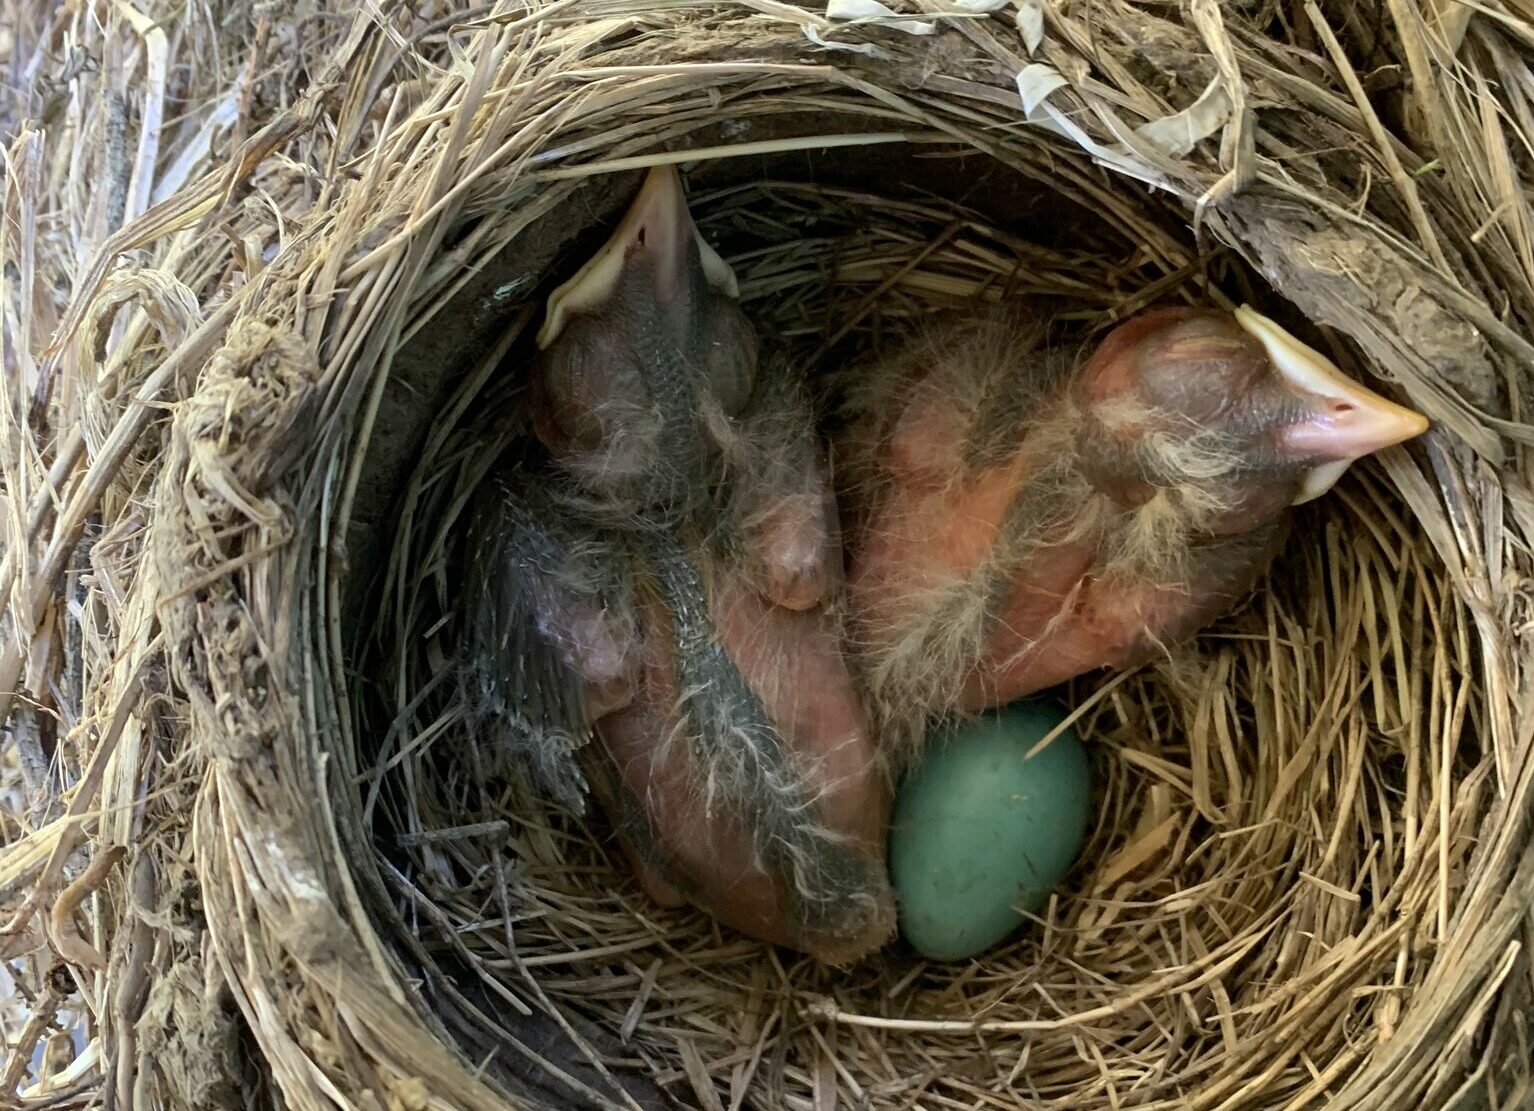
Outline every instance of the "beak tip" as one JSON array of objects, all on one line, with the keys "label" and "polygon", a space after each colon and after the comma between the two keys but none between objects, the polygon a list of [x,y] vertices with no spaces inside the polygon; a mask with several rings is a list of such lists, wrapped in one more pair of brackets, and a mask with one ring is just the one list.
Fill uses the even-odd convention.
[{"label": "beak tip", "polygon": [[1343,427],[1329,427],[1308,423],[1290,428],[1288,438],[1291,447],[1319,456],[1321,460],[1304,475],[1299,493],[1291,504],[1298,505],[1314,500],[1331,489],[1353,463],[1369,455],[1406,443],[1427,431],[1431,424],[1427,416],[1377,397],[1372,422],[1349,422]]},{"label": "beak tip", "polygon": [[1387,399],[1348,378],[1331,361],[1246,304],[1234,312],[1239,325],[1263,345],[1277,373],[1299,393],[1323,404],[1327,401],[1346,403],[1347,415],[1336,422],[1320,421],[1296,434],[1296,442],[1312,438],[1323,456],[1359,458],[1418,437],[1431,426],[1427,416]]},{"label": "beak tip", "polygon": [[1378,451],[1405,443],[1423,434],[1430,426],[1430,422],[1426,416],[1414,410],[1388,402],[1383,402],[1393,411],[1388,413],[1394,427],[1382,433],[1380,443],[1374,450]]},{"label": "beak tip", "polygon": [[671,164],[655,165],[648,171],[631,209],[639,218],[638,222],[660,218],[676,219],[680,215],[684,220],[687,215],[685,196],[679,172]]},{"label": "beak tip", "polygon": [[651,256],[670,259],[673,270],[682,264],[674,259],[685,259],[688,241],[699,235],[690,215],[680,173],[673,164],[662,164],[651,167],[611,238],[573,276],[550,294],[546,304],[545,321],[535,340],[540,350],[547,350],[563,332],[571,316],[594,311],[612,296],[635,248],[648,251]]}]

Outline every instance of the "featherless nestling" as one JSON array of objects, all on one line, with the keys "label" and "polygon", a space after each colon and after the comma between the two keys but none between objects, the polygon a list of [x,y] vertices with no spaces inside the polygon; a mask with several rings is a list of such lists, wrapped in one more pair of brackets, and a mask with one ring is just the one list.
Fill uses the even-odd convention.
[{"label": "featherless nestling", "polygon": [[609,811],[646,891],[667,904],[687,900],[750,935],[799,948],[831,963],[853,960],[885,942],[895,922],[882,856],[888,797],[861,702],[844,658],[835,602],[842,580],[836,508],[802,384],[783,359],[759,367],[759,339],[738,306],[734,274],[697,233],[674,169],[654,169],[613,237],[574,277],[550,296],[533,386],[535,432],[546,457],[540,465],[516,458],[501,469],[478,512],[470,549],[473,672],[485,720],[528,763],[547,790],[578,806],[589,789]]},{"label": "featherless nestling", "polygon": [[1284,540],[1288,508],[1328,491],[1352,461],[1423,432],[1426,419],[1351,382],[1329,360],[1248,307],[1229,312],[1171,306],[1146,312],[1116,327],[1090,354],[1047,345],[1039,315],[1014,308],[938,325],[892,354],[847,371],[849,422],[835,445],[849,524],[849,628],[881,741],[898,762],[908,758],[932,716],[996,706],[1096,669],[1131,666],[1201,628],[1233,606],[1262,575]]}]

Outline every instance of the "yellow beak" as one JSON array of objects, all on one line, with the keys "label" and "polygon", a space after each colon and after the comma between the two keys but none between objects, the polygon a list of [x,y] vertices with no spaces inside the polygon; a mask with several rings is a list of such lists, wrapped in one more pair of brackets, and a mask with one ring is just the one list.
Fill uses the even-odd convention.
[{"label": "yellow beak", "polygon": [[1241,327],[1262,343],[1278,374],[1307,401],[1310,416],[1284,429],[1282,444],[1296,456],[1317,460],[1317,465],[1308,473],[1294,504],[1312,500],[1329,490],[1355,460],[1418,436],[1430,426],[1426,416],[1390,401],[1346,377],[1333,362],[1245,304],[1234,313]]},{"label": "yellow beak", "polygon": [[[707,283],[733,299],[738,299],[738,285],[732,270],[704,240],[691,217],[679,173],[672,165],[652,167],[639,192],[611,238],[572,278],[554,290],[547,300],[545,321],[537,337],[538,348],[547,349],[563,331],[570,316],[590,312],[607,302],[614,294],[627,267],[642,261],[648,264],[647,275],[657,301],[669,301],[684,294],[689,270],[700,263]],[[690,253],[694,243],[700,255],[693,263]]]}]

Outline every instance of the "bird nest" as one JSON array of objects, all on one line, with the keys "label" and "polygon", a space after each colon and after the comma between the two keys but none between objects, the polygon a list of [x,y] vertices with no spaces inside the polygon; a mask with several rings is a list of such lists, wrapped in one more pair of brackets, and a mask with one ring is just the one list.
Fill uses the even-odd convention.
[{"label": "bird nest", "polygon": [[[15,1011],[1,1090],[26,1106],[899,1108],[1363,1108],[1521,1106],[1528,1097],[1534,726],[1527,690],[1534,509],[1525,480],[1534,305],[1533,100],[1525,3],[1049,0],[795,4],[577,0],[473,7],[280,3],[222,9],[155,3],[22,7],[7,42],[30,99],[4,105],[9,148],[0,229],[5,295],[0,678],[9,782],[0,867]],[[1292,539],[1255,598],[1193,642],[1134,672],[1079,680],[1069,694],[1097,771],[1096,823],[1077,867],[1040,917],[1005,946],[965,964],[926,963],[900,945],[840,973],[644,899],[611,849],[610,830],[542,802],[470,728],[455,677],[465,501],[511,435],[543,297],[608,233],[648,165],[680,163],[704,233],[736,269],[746,310],[818,375],[931,311],[1030,295],[1084,340],[1154,300],[1255,305],[1434,422],[1426,438],[1354,468],[1333,495],[1300,511]]]}]

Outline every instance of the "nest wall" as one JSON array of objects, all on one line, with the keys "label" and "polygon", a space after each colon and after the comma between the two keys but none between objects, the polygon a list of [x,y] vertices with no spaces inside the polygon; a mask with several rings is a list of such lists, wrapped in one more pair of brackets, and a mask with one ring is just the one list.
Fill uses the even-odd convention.
[{"label": "nest wall", "polygon": [[[1397,0],[1387,5],[1031,3],[848,21],[786,4],[569,3],[533,7],[266,8],[23,12],[11,48],[32,66],[31,100],[11,103],[0,255],[7,276],[0,697],[20,792],[4,819],[4,936],[27,1000],[0,1087],[30,1106],[690,1106],[1398,1107],[1515,1106],[1528,1095],[1531,726],[1525,679],[1531,511],[1522,402],[1534,362],[1527,13],[1510,1],[1483,10]],[[544,294],[610,226],[645,165],[683,163],[706,230],[737,267],[750,311],[824,366],[935,308],[1022,294],[1048,298],[1086,337],[1155,299],[1252,300],[1434,419],[1422,443],[1384,455],[1311,511],[1263,594],[1197,643],[1140,672],[1077,688],[1104,785],[1100,819],[1078,872],[1036,930],[971,967],[936,969],[897,953],[837,976],[645,903],[613,867],[597,830],[547,809],[478,749],[451,691],[455,518],[500,441],[516,432],[517,383]],[[74,1046],[49,1037],[59,1014],[87,1015]]]}]

